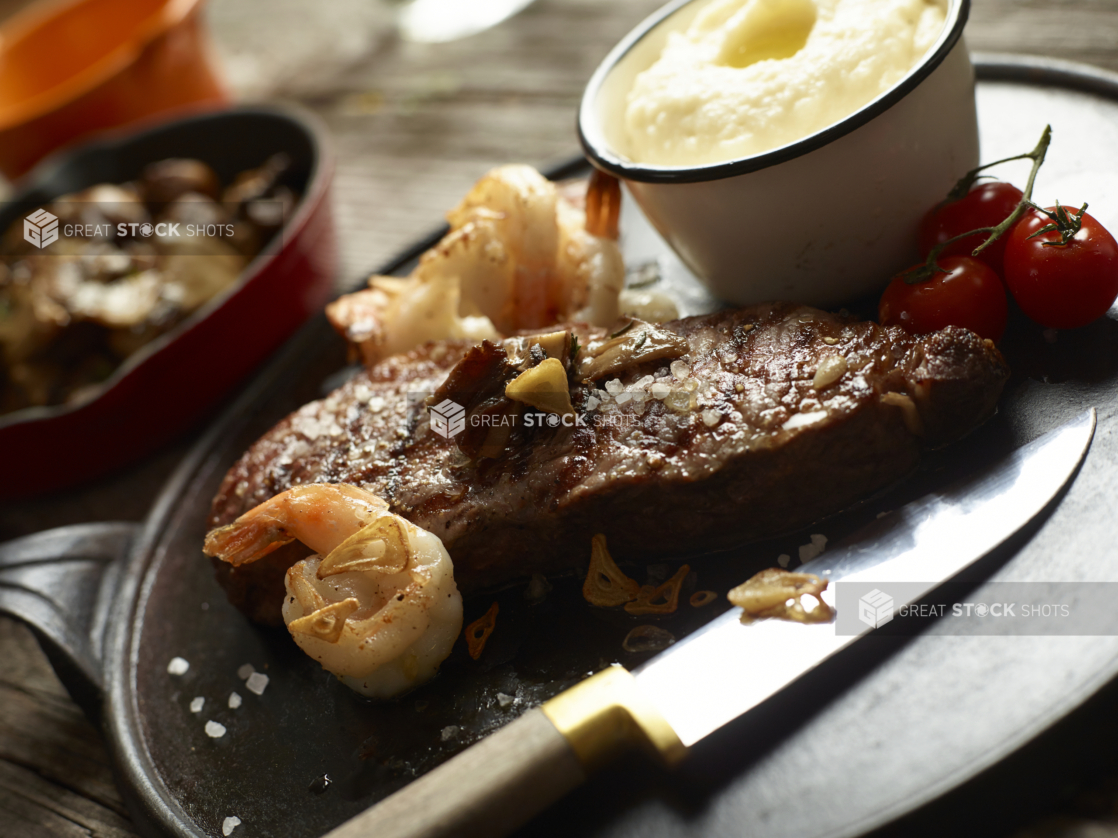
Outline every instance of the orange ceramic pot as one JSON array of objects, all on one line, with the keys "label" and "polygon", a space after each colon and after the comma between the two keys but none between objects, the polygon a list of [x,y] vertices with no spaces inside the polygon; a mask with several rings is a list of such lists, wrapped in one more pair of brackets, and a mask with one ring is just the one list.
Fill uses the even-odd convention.
[{"label": "orange ceramic pot", "polygon": [[211,56],[207,32],[200,15],[201,0],[64,0],[34,4],[0,27],[0,171],[10,179],[19,176],[50,151],[90,132],[131,123],[159,113],[201,104],[224,104],[228,99]]}]

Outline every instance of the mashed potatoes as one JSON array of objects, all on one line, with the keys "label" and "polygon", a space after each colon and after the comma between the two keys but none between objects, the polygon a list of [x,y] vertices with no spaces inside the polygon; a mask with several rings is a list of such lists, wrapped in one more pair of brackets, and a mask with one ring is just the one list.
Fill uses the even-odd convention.
[{"label": "mashed potatoes", "polygon": [[935,43],[945,23],[944,6],[922,0],[711,0],[685,32],[672,32],[658,61],[638,76],[628,97],[625,119],[629,158],[653,165],[684,166],[715,163],[768,151],[820,131],[862,107],[899,82]]}]

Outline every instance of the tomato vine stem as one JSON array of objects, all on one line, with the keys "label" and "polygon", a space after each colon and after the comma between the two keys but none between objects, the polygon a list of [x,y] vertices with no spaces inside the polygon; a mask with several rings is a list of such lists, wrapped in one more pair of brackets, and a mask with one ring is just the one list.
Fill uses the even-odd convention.
[{"label": "tomato vine stem", "polygon": [[1042,227],[1027,238],[1030,239],[1035,238],[1045,233],[1055,231],[1060,234],[1060,241],[1045,241],[1041,245],[1053,247],[1066,245],[1080,232],[1082,224],[1082,217],[1088,205],[1086,201],[1075,214],[1069,215],[1066,207],[1062,206],[1057,199],[1053,213],[1030,202],[1030,208],[1050,218],[1052,222]]},{"label": "tomato vine stem", "polygon": [[[1033,163],[1022,198],[1009,216],[996,226],[977,228],[952,237],[933,247],[924,263],[901,274],[906,284],[913,285],[928,281],[938,273],[949,273],[938,265],[938,257],[947,246],[957,241],[982,233],[988,234],[987,238],[972,251],[972,256],[976,256],[1015,225],[1029,208],[1039,209],[1031,200],[1036,175],[1044,161],[1050,143],[1052,130],[1047,124],[1036,146],[1032,151],[982,165],[966,173],[955,185],[949,193],[945,203],[960,199],[968,192],[983,170],[1008,162],[1030,158]],[[1054,215],[1041,210],[1051,217],[1057,226],[1061,223]],[[1064,236],[1064,227],[1059,227]],[[1049,225],[1048,230],[1055,226]]]}]

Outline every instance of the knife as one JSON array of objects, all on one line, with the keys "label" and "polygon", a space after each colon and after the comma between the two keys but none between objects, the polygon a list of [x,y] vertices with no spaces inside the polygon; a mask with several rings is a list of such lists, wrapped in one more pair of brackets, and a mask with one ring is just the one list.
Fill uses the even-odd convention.
[{"label": "knife", "polygon": [[[872,630],[867,623],[857,632],[839,634],[834,623],[803,624],[771,619],[742,624],[736,607],[631,672],[619,666],[608,667],[514,721],[331,832],[325,838],[493,838],[507,834],[584,782],[588,775],[629,747],[641,745],[670,765],[682,760],[691,745],[727,724]],[[838,582],[905,583],[897,608],[916,601],[998,546],[1041,512],[1073,476],[1087,452],[1096,426],[1093,409],[1013,452],[995,466],[953,486],[910,503],[877,523],[872,535],[822,556],[796,569]]]}]

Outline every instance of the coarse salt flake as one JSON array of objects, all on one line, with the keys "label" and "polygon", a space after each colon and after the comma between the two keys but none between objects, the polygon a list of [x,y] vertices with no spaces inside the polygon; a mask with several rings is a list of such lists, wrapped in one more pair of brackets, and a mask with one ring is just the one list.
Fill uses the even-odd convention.
[{"label": "coarse salt flake", "polygon": [[235,816],[225,817],[222,826],[222,833],[227,838],[242,822],[240,818]]},{"label": "coarse salt flake", "polygon": [[243,701],[242,697],[235,691],[230,694],[228,701],[228,707],[231,709],[236,709],[240,707]]},{"label": "coarse salt flake", "polygon": [[789,554],[780,554],[777,559],[778,565],[782,568],[787,568],[790,562],[791,558]]},{"label": "coarse salt flake", "polygon": [[713,427],[718,424],[721,419],[721,415],[718,411],[711,409],[706,409],[701,413],[702,420],[706,426]]},{"label": "coarse salt flake", "polygon": [[826,410],[814,411],[816,412],[800,413],[794,414],[787,420],[782,425],[783,430],[793,430],[797,428],[809,426],[824,420],[828,417]]},{"label": "coarse salt flake", "polygon": [[239,667],[237,671],[237,674],[240,679],[244,680],[250,677],[255,671],[254,666],[250,663],[246,663]]},{"label": "coarse salt flake", "polygon": [[192,713],[200,713],[204,706],[205,701],[204,697],[195,697],[190,703],[189,708]]},{"label": "coarse salt flake", "polygon": [[657,382],[651,385],[650,391],[653,398],[659,400],[663,400],[672,391],[669,385],[663,382]]},{"label": "coarse salt flake", "polygon": [[253,672],[248,678],[246,682],[247,689],[257,695],[262,695],[266,688],[269,682],[269,677],[263,673]]},{"label": "coarse salt flake", "polygon": [[664,402],[670,409],[680,412],[684,412],[690,410],[691,395],[684,390],[677,390],[670,393],[665,397]]},{"label": "coarse salt flake", "polygon": [[617,405],[623,405],[627,403],[633,399],[633,393],[629,392],[622,392],[616,394],[615,398]]},{"label": "coarse salt flake", "polygon": [[682,380],[687,377],[690,372],[690,368],[688,364],[681,360],[675,360],[670,365],[669,370],[676,379]]},{"label": "coarse salt flake", "polygon": [[384,409],[386,402],[384,398],[379,396],[373,396],[368,402],[369,410],[374,413],[377,413]]},{"label": "coarse salt flake", "polygon": [[188,671],[190,666],[189,662],[182,658],[177,656],[172,658],[167,667],[167,672],[172,675],[179,676],[183,675]]},{"label": "coarse salt flake", "polygon": [[448,741],[456,737],[459,731],[459,727],[455,725],[451,725],[443,728],[441,731],[441,741]]},{"label": "coarse salt flake", "polygon": [[596,409],[599,405],[601,403],[599,399],[591,395],[587,400],[586,405],[586,410],[592,410]]},{"label": "coarse salt flake", "polygon": [[818,534],[812,534],[810,543],[799,547],[799,558],[801,563],[805,563],[817,557],[824,551],[827,541],[826,535]]},{"label": "coarse salt flake", "polygon": [[515,700],[514,696],[509,695],[504,693],[498,692],[496,697],[500,707],[505,708],[512,704]]},{"label": "coarse salt flake", "polygon": [[223,725],[212,720],[207,721],[204,729],[206,734],[210,737],[215,739],[223,737],[227,733],[227,728]]},{"label": "coarse salt flake", "polygon": [[608,393],[615,396],[623,391],[623,386],[620,380],[615,378],[605,383],[605,388]]}]

